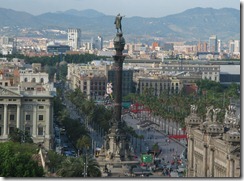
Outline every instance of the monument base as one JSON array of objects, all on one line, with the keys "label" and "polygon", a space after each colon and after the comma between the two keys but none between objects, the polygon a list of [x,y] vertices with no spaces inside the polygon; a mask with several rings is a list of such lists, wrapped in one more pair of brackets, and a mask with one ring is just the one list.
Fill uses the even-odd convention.
[{"label": "monument base", "polygon": [[[98,159],[97,160],[97,161],[100,167],[100,169],[102,173],[102,177],[127,177],[131,176],[130,173],[130,167],[133,165],[139,165],[140,162],[138,161],[120,161],[112,160],[114,161],[108,160],[110,161],[104,160],[103,161]],[[105,167],[107,167],[107,171],[106,173]]]}]

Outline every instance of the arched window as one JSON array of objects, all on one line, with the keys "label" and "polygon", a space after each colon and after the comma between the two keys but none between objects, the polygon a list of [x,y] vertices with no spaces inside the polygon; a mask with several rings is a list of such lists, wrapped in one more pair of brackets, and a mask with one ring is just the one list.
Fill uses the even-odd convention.
[{"label": "arched window", "polygon": [[32,82],[36,82],[36,79],[34,78],[32,78]]},{"label": "arched window", "polygon": [[40,80],[40,83],[43,83],[44,81],[44,79],[42,77]]},{"label": "arched window", "polygon": [[29,80],[26,78],[24,78],[24,82],[27,82]]}]

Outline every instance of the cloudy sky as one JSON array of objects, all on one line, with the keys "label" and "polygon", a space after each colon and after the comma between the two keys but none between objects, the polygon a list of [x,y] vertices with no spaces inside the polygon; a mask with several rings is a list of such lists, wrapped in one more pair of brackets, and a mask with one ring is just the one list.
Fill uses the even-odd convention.
[{"label": "cloudy sky", "polygon": [[183,12],[184,10],[196,7],[211,7],[217,9],[225,7],[240,9],[240,0],[0,0],[0,8],[6,8],[11,9],[19,11],[24,11],[34,15],[38,15],[43,13],[50,12],[63,11],[71,9],[81,10],[88,9],[93,9],[108,15],[116,15],[119,13],[127,16],[128,17],[136,16],[147,17],[161,17],[172,14]]}]

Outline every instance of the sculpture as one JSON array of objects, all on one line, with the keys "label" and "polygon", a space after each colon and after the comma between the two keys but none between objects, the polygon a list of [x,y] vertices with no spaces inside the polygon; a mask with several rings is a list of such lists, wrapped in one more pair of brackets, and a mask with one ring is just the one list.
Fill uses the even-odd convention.
[{"label": "sculpture", "polygon": [[197,110],[197,106],[195,105],[191,105],[191,113],[194,113],[195,114]]},{"label": "sculpture", "polygon": [[210,111],[213,109],[213,106],[210,106],[205,109],[207,109],[206,118],[207,119],[211,119]]},{"label": "sculpture", "polygon": [[120,13],[116,16],[114,24],[116,25],[117,33],[119,33],[119,29],[122,34],[122,27],[121,23],[122,17],[123,17],[125,16],[120,16]]},{"label": "sculpture", "polygon": [[213,109],[213,122],[217,122],[217,114],[222,110],[219,108],[215,108],[217,109]]}]

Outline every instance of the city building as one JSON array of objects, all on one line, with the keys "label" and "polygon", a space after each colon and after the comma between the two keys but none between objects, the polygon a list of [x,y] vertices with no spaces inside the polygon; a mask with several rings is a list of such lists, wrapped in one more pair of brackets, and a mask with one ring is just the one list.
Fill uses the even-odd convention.
[{"label": "city building", "polygon": [[213,35],[209,37],[209,52],[213,53],[218,52],[217,37],[216,35]]},{"label": "city building", "polygon": [[218,65],[214,65],[196,64],[184,64],[180,63],[182,64],[162,64],[161,63],[160,68],[163,74],[164,73],[179,73],[183,71],[186,72],[194,73],[195,72],[201,72],[202,76],[202,79],[206,79],[214,81],[219,82],[220,70],[220,66]]},{"label": "city building", "polygon": [[103,48],[103,37],[99,35],[96,40],[95,43],[95,48],[99,50],[102,50]]},{"label": "city building", "polygon": [[234,40],[234,53],[240,53],[240,41],[238,40]]},{"label": "city building", "polygon": [[68,31],[68,44],[72,49],[73,50],[77,50],[81,48],[81,30],[77,28],[69,28]]},{"label": "city building", "polygon": [[[133,75],[133,70],[123,69],[122,76],[123,81],[122,82],[122,97],[123,97],[133,92],[134,92],[134,88]],[[110,70],[108,70],[108,82],[112,83],[112,85],[115,85],[115,76],[116,72],[113,68]]]},{"label": "city building", "polygon": [[222,52],[222,42],[223,41],[219,40],[217,42],[218,51],[219,53]]},{"label": "city building", "polygon": [[233,83],[235,83],[240,85],[241,80],[240,71],[240,65],[220,65],[220,83],[224,85],[229,85]]},{"label": "city building", "polygon": [[[48,79],[48,74],[42,71],[41,64],[35,63],[37,64],[32,64],[32,68],[22,69],[15,68],[11,69],[7,72],[3,68],[0,81],[0,141],[7,141],[11,133],[15,128],[19,128],[20,130],[29,132],[35,144],[36,143],[42,143],[48,149],[52,149],[53,143],[53,99],[56,94],[56,90],[53,85]],[[22,141],[25,141],[24,138],[22,138]],[[6,62],[6,68],[8,65]]]},{"label": "city building", "polygon": [[47,52],[50,53],[58,54],[59,53],[64,53],[71,50],[70,46],[66,45],[51,45],[47,46]]},{"label": "city building", "polygon": [[[78,88],[88,96],[88,98],[92,97],[94,99],[99,100],[103,99],[106,91],[106,86],[108,82],[115,84],[115,70],[113,70],[113,66],[111,62],[109,61],[92,61],[91,64],[68,64],[68,70],[67,79],[69,83],[70,88],[74,90],[74,89]],[[122,96],[125,96],[133,91],[133,72],[132,70],[128,70],[124,69],[122,75],[123,79],[122,90]]]},{"label": "city building", "polygon": [[3,55],[7,55],[11,54],[16,53],[17,49],[17,44],[14,38],[3,36],[2,38],[1,36],[0,43],[0,53]]},{"label": "city building", "polygon": [[207,42],[201,42],[199,41],[197,45],[197,52],[207,52],[208,49]]},{"label": "city building", "polygon": [[188,152],[187,156],[188,162],[187,177],[200,177],[204,178],[209,177],[241,177],[241,168],[240,148],[241,150],[240,142],[241,138],[240,131],[240,105],[239,103],[236,105],[230,105],[225,111],[225,116],[224,120],[218,120],[218,114],[221,110],[217,108],[213,108],[213,106],[207,107],[206,117],[203,121],[197,114],[197,107],[193,105],[191,107],[191,114],[185,119],[187,131],[188,142],[188,146],[187,148]]}]

